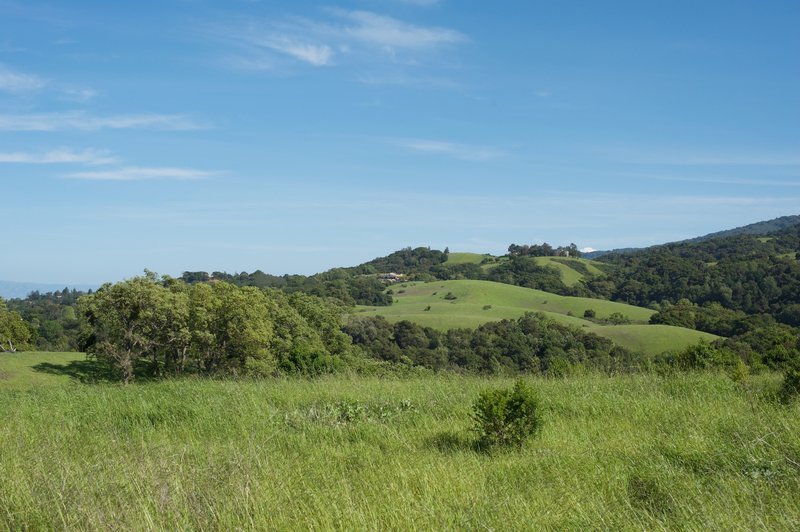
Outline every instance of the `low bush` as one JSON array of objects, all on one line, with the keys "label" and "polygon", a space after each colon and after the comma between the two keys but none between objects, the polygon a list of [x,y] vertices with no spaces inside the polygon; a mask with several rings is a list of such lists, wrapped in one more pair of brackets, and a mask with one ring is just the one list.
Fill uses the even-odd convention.
[{"label": "low bush", "polygon": [[524,380],[518,380],[512,389],[492,389],[482,391],[473,405],[472,418],[474,422],[474,429],[478,435],[478,446],[484,449],[489,449],[495,447],[520,447],[540,430],[542,422],[541,418],[538,398],[534,390]]},{"label": "low bush", "polygon": [[795,363],[786,371],[780,391],[780,398],[785,403],[789,403],[795,400],[800,394],[800,363]]}]

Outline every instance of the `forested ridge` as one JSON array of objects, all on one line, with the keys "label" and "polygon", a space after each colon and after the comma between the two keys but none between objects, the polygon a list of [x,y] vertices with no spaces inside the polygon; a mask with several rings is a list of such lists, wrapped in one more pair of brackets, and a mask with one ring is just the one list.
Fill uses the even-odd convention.
[{"label": "forested ridge", "polygon": [[[27,298],[0,302],[0,350],[81,350],[109,364],[128,380],[141,370],[150,375],[197,374],[312,375],[349,369],[372,371],[380,364],[486,373],[519,372],[565,373],[589,368],[623,372],[647,366],[684,364],[686,353],[646,360],[603,339],[534,315],[487,324],[473,330],[459,329],[441,332],[406,321],[392,324],[380,318],[353,317],[342,321],[354,304],[377,306],[392,304],[391,282],[466,279],[488,280],[551,292],[619,301],[657,310],[650,322],[699,330],[725,337],[704,350],[706,359],[727,364],[737,358],[752,367],[782,368],[798,358],[800,315],[800,224],[760,236],[745,233],[662,245],[631,252],[609,254],[601,258],[602,274],[573,259],[578,253],[575,246],[511,245],[506,257],[478,256],[477,261],[448,263],[449,252],[422,247],[403,249],[354,267],[338,268],[310,276],[294,275],[275,276],[263,273],[186,272],[178,279],[150,274],[110,285],[88,294],[66,289],[45,294],[31,293]],[[536,260],[544,255],[583,274],[581,282],[566,287],[557,268]]]},{"label": "forested ridge", "polygon": [[800,224],[765,236],[741,235],[716,238],[704,241],[668,244],[630,253],[606,255],[599,260],[614,266],[604,278],[590,280],[586,287],[597,296],[627,303],[656,308],[686,300],[698,305],[718,304],[723,308],[748,314],[768,314],[787,324],[800,326],[800,263],[797,258],[800,247]]}]

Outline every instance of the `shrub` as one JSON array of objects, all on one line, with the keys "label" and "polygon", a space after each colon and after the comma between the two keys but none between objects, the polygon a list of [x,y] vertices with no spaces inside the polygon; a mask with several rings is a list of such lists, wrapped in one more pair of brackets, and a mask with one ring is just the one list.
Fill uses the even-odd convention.
[{"label": "shrub", "polygon": [[796,363],[787,369],[780,391],[780,397],[783,402],[787,403],[791,402],[800,395],[800,363]]},{"label": "shrub", "polygon": [[452,292],[448,292],[444,297],[445,300],[453,300],[457,299],[457,295],[456,297]]},{"label": "shrub", "polygon": [[426,306],[423,310],[425,311],[429,311],[431,310],[431,306],[430,305]]},{"label": "shrub", "polygon": [[607,321],[614,325],[619,325],[628,324],[632,321],[620,312],[614,312],[608,316]]},{"label": "shrub", "polygon": [[488,304],[483,306],[483,310],[490,310],[492,307],[492,305]]},{"label": "shrub", "polygon": [[595,311],[591,309],[587,309],[584,313],[584,318],[591,319],[596,317],[596,313]]},{"label": "shrub", "polygon": [[521,447],[527,439],[533,436],[540,430],[541,422],[538,398],[534,390],[522,380],[518,380],[512,389],[494,389],[482,391],[473,405],[472,418],[474,422],[474,429],[479,435],[479,446],[486,449],[498,446],[505,447],[512,446]]}]

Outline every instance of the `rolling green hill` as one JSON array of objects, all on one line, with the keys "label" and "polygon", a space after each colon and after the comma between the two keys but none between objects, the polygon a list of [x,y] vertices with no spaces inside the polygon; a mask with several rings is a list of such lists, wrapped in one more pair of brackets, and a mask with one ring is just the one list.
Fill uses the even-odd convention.
[{"label": "rolling green hill", "polygon": [[[679,327],[648,325],[648,321],[654,310],[603,300],[555,295],[547,292],[487,281],[456,280],[425,283],[406,283],[392,287],[395,303],[389,307],[357,307],[357,313],[383,316],[392,322],[407,320],[441,330],[460,327],[473,328],[487,322],[516,318],[527,312],[542,312],[561,323],[572,325],[611,339],[620,345],[633,350],[654,354],[673,349],[679,349],[703,339],[711,341],[717,336]],[[583,319],[585,310],[593,310],[597,319],[606,320],[614,313],[618,313],[632,322],[624,325],[605,325]]]},{"label": "rolling green hill", "polygon": [[484,254],[464,252],[450,252],[446,261],[446,264],[450,265],[465,264],[481,264],[482,261],[487,258],[495,258],[490,254]]},{"label": "rolling green hill", "polygon": [[577,284],[582,280],[589,278],[603,275],[603,271],[597,266],[595,262],[587,259],[559,257],[536,257],[535,262],[540,266],[544,266],[556,268],[560,272],[562,281],[566,286],[573,286]]},{"label": "rolling green hill", "polygon": [[[531,257],[538,266],[555,268],[559,273],[565,286],[574,286],[582,280],[604,275],[602,268],[603,264],[588,259],[569,257]],[[507,261],[508,257],[504,256],[497,257],[490,254],[485,254],[461,252],[450,252],[444,265],[450,265],[473,264],[480,265],[484,271],[488,271]]]}]

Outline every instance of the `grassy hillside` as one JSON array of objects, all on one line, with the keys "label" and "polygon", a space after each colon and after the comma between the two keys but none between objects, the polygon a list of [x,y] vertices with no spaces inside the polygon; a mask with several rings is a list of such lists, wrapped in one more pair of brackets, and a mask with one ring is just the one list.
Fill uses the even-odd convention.
[{"label": "grassy hillside", "polygon": [[592,277],[604,275],[603,273],[597,266],[595,262],[587,259],[558,257],[536,257],[535,262],[540,266],[546,266],[555,268],[560,271],[562,282],[567,286],[574,286],[582,280]]},{"label": "grassy hillside", "polygon": [[[717,336],[692,330],[675,327],[645,325],[654,311],[647,309],[609,301],[585,298],[561,296],[541,291],[486,281],[458,280],[424,283],[406,283],[392,287],[396,301],[391,307],[359,307],[356,312],[383,316],[392,321],[408,320],[442,330],[459,327],[474,327],[490,321],[516,318],[527,312],[536,311],[543,312],[557,321],[586,329],[599,335],[610,338],[620,345],[639,351],[655,354],[671,349],[679,349],[703,339],[712,340]],[[600,325],[582,318],[586,310],[594,310],[598,319],[606,319],[613,313],[619,313],[636,323],[627,325]],[[445,299],[448,292],[456,298],[451,300]]]},{"label": "grassy hillside", "polygon": [[[563,283],[567,286],[573,286],[582,280],[591,277],[604,275],[597,262],[580,258],[558,257],[532,257],[536,265],[552,267],[559,271]],[[488,271],[509,259],[505,256],[497,257],[487,254],[456,252],[450,252],[445,264],[453,265],[464,264],[480,264],[483,270]],[[493,261],[481,264],[487,258]]]},{"label": "grassy hillside", "polygon": [[[800,405],[787,408],[761,398],[762,391],[777,387],[777,378],[769,375],[750,382],[748,394],[723,375],[691,375],[663,379],[652,375],[531,380],[541,398],[545,421],[542,435],[520,451],[490,455],[473,450],[468,409],[480,389],[510,385],[509,380],[441,376],[402,380],[333,378],[320,381],[294,380],[266,381],[185,380],[131,385],[87,384],[67,377],[74,355],[30,354],[0,355],[0,371],[11,376],[0,379],[0,529],[343,529],[347,530],[474,529],[586,529],[791,530],[800,527]],[[29,369],[42,363],[51,364],[46,374]]]},{"label": "grassy hillside", "polygon": [[479,264],[486,258],[495,258],[489,254],[483,254],[463,252],[450,252],[447,257],[446,263],[451,265],[458,264]]}]

